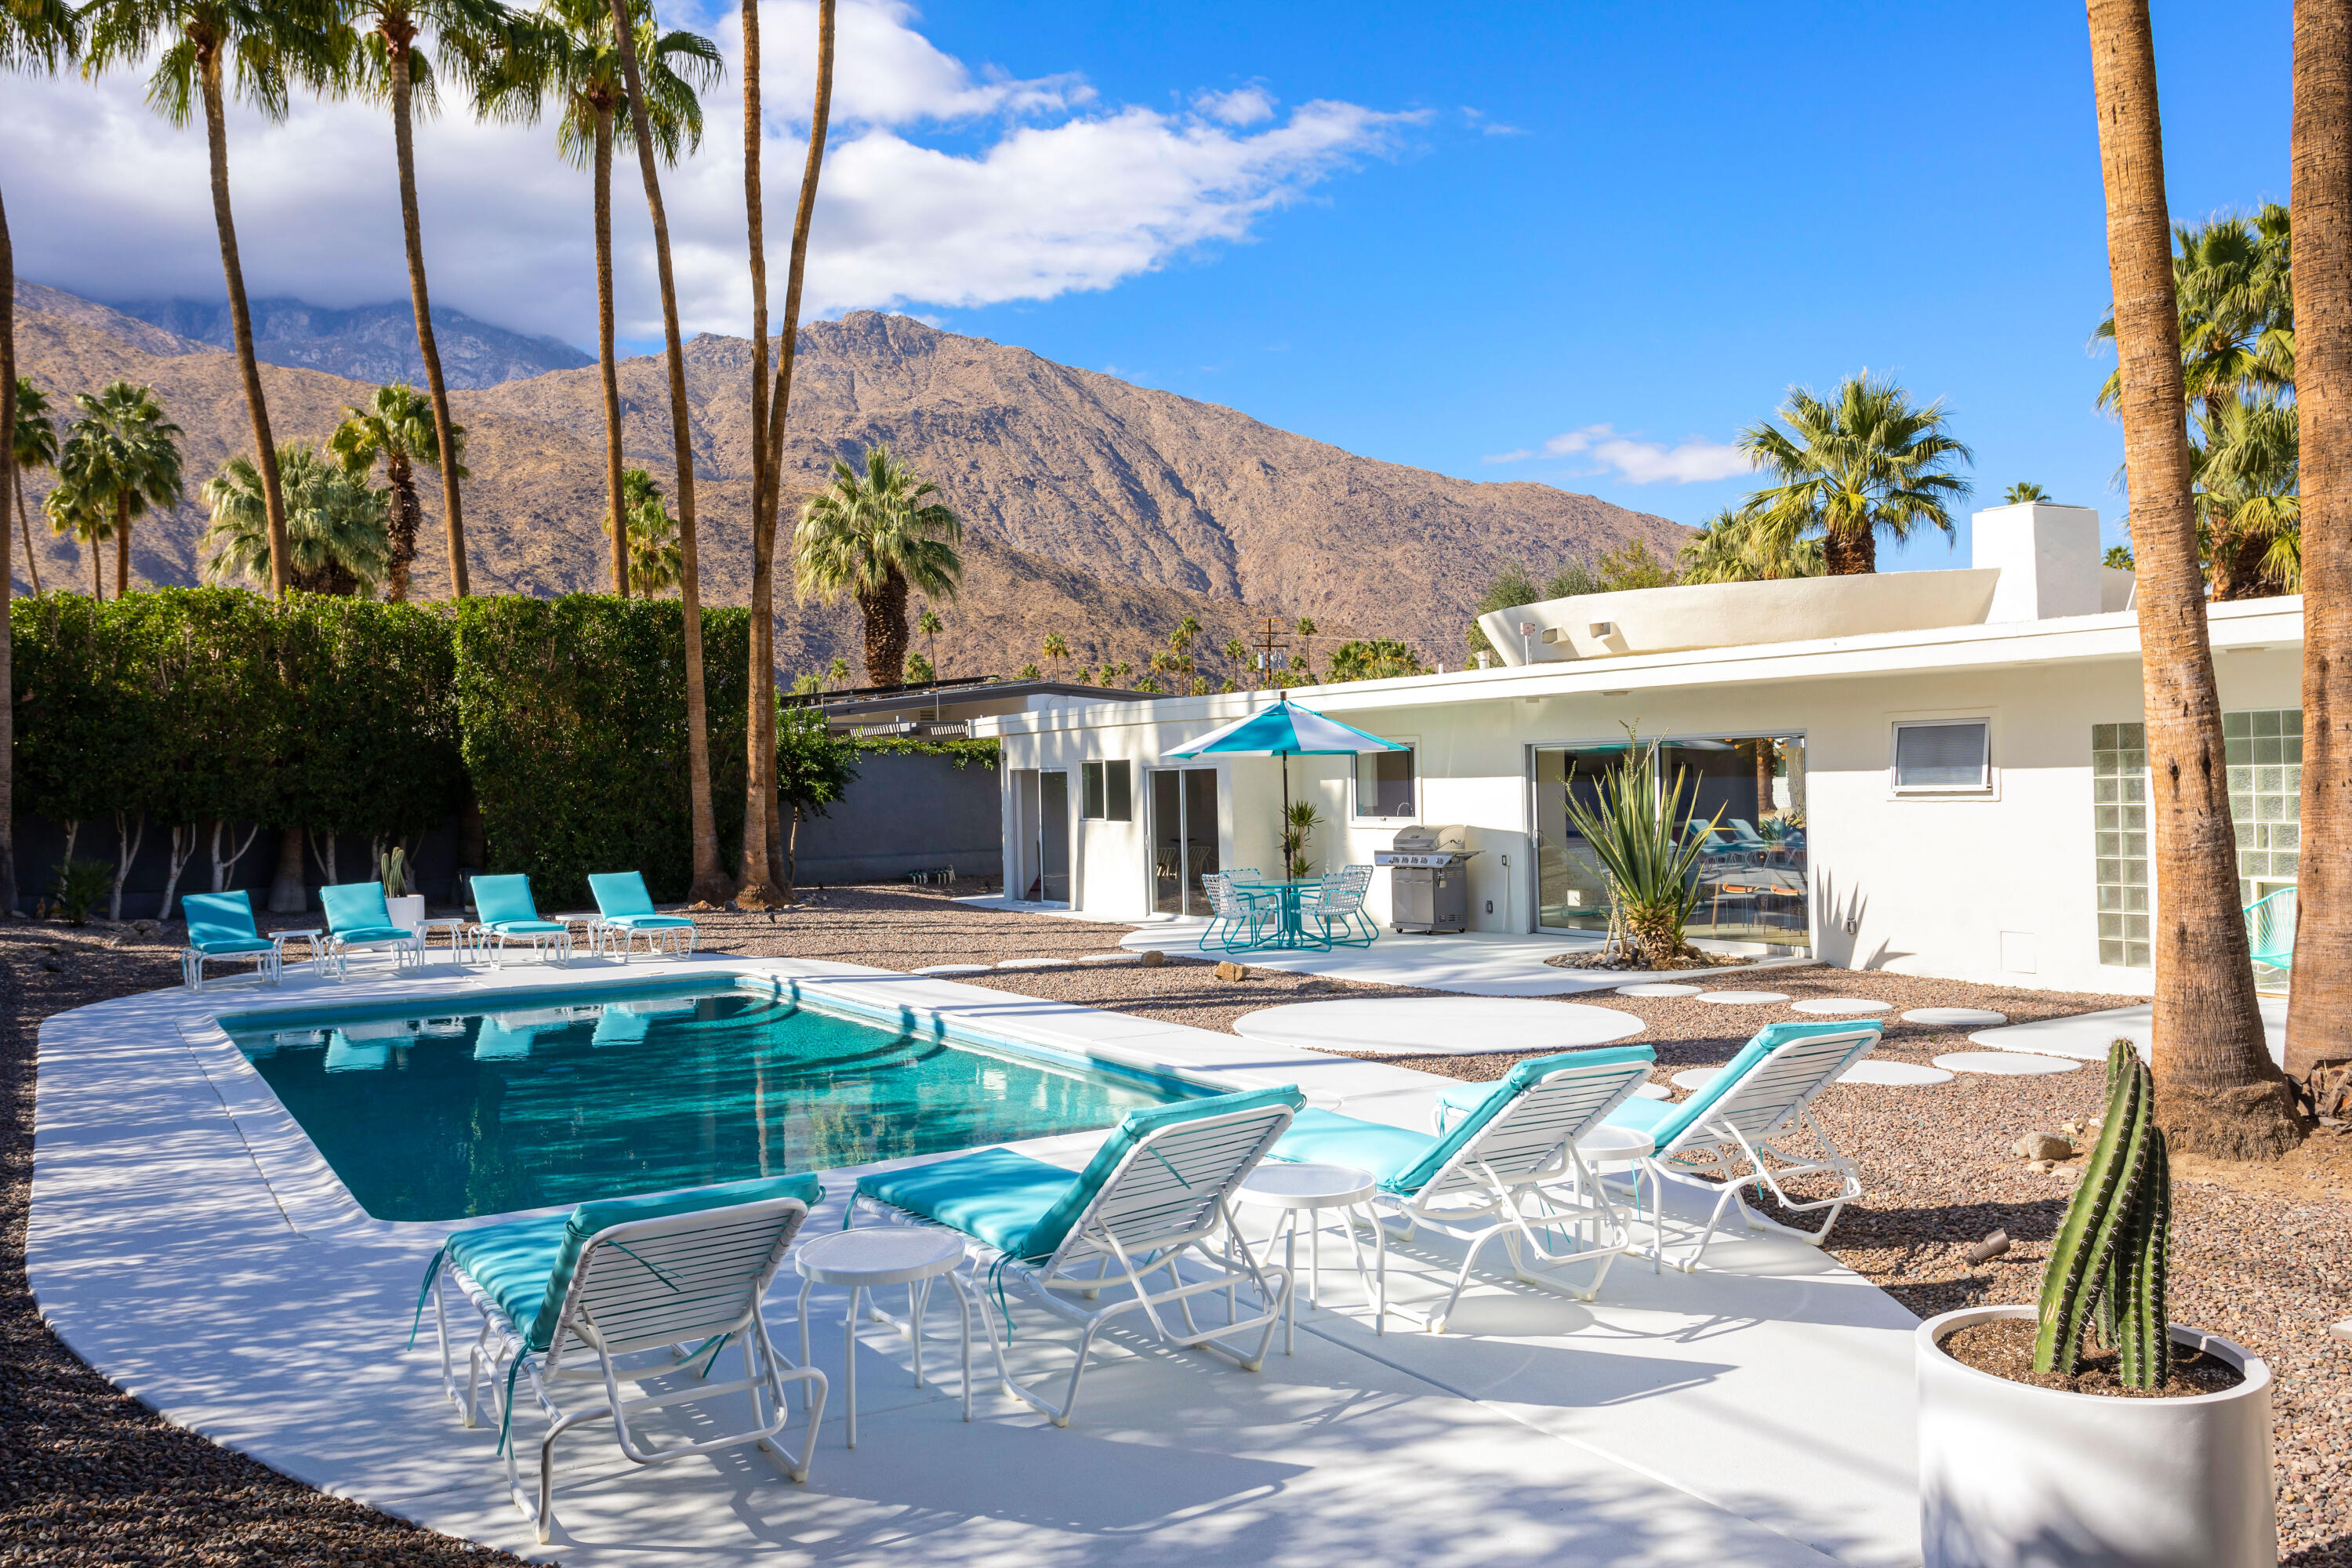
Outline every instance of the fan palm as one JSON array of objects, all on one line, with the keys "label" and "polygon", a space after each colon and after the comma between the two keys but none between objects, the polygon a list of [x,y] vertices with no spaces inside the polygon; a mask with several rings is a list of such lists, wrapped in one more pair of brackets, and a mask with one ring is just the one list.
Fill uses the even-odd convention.
[{"label": "fan palm", "polygon": [[1070,646],[1062,633],[1049,633],[1042,642],[1041,656],[1053,666],[1057,677],[1071,656]]},{"label": "fan palm", "polygon": [[946,505],[926,500],[937,488],[898,463],[885,445],[867,449],[864,473],[837,458],[830,483],[804,503],[794,538],[795,580],[800,597],[831,604],[845,594],[856,601],[864,620],[865,658],[869,683],[899,684],[908,639],[907,602],[910,587],[935,600],[955,596],[962,574],[961,521]]},{"label": "fan palm", "polygon": [[[344,77],[348,86],[387,103],[391,111],[412,308],[429,397],[429,417],[438,447],[455,447],[457,440],[433,328],[422,238],[413,148],[414,119],[437,110],[441,78],[475,89],[492,68],[514,57],[520,43],[513,16],[499,0],[319,0],[338,24],[358,34]],[[461,502],[462,468],[444,473],[442,487],[452,588],[456,597],[466,597],[469,588]],[[415,500],[413,489],[401,497],[396,489],[391,598],[405,600],[416,519],[400,507]],[[439,47],[428,51],[427,34]]]},{"label": "fan palm", "polygon": [[[387,599],[405,602],[423,512],[415,484],[415,465],[420,462],[439,470],[446,410],[405,384],[397,383],[378,387],[367,405],[346,406],[344,421],[331,437],[330,447],[350,474],[364,478],[381,458],[386,477],[389,549],[385,578]],[[454,489],[456,480],[467,475],[462,460],[466,429],[461,426],[446,426],[457,455],[454,476],[444,469],[444,489]],[[458,595],[464,595],[463,579],[458,577]]]},{"label": "fan palm", "polygon": [[1823,575],[1825,572],[1822,542],[1803,537],[1799,515],[1785,508],[1764,512],[1743,508],[1725,510],[1701,525],[1697,533],[1682,546],[1677,557],[1679,580],[1685,584],[1734,583]]},{"label": "fan palm", "polygon": [[[320,449],[296,441],[281,445],[278,456],[285,500],[291,587],[304,592],[349,595],[371,594],[388,574],[391,551],[383,491],[374,489]],[[212,516],[203,542],[211,553],[204,570],[207,581],[221,582],[238,576],[260,583],[273,572],[262,476],[253,459],[239,454],[205,485],[203,494]]]},{"label": "fan palm", "polygon": [[[680,552],[676,521],[669,514],[662,494],[646,469],[625,469],[624,487],[631,584],[640,595],[651,596],[677,586],[679,579]],[[604,523],[608,535],[613,530],[613,520],[608,515]]]},{"label": "fan palm", "polygon": [[1778,512],[1780,524],[1820,532],[1827,574],[1856,574],[1874,572],[1876,540],[1881,533],[1901,542],[1924,527],[1954,532],[1949,508],[1969,494],[1970,485],[1948,469],[1953,462],[1971,460],[1969,449],[1947,432],[1948,416],[1940,402],[1916,407],[1897,384],[1864,374],[1847,378],[1829,400],[1794,387],[1780,414],[1786,430],[1768,420],[1743,431],[1738,445],[1756,466],[1781,480],[1749,498],[1751,510]]},{"label": "fan palm", "polygon": [[151,507],[171,507],[184,499],[182,463],[176,439],[184,432],[169,417],[151,389],[116,381],[94,394],[76,394],[74,402],[83,411],[69,426],[58,459],[58,472],[86,499],[110,510],[117,559],[117,599],[127,593],[132,520]]},{"label": "fan palm", "polygon": [[[2172,272],[2179,321],[2183,397],[2218,417],[2221,401],[2234,395],[2291,394],[2295,379],[2294,324],[2291,259],[2291,223],[2288,208],[2270,202],[2250,217],[2229,214],[2197,226],[2182,225],[2173,228]],[[2107,376],[2095,402],[2101,408],[2116,406],[2120,395],[2120,369]],[[2095,331],[2094,341],[2113,341],[2116,325],[2113,308]]]},{"label": "fan palm", "polygon": [[933,673],[931,679],[937,679],[936,636],[943,629],[943,622],[935,610],[928,605],[919,613],[915,628],[926,637],[927,647],[926,659]]},{"label": "fan palm", "polygon": [[2041,485],[2026,482],[2013,483],[2003,493],[2003,503],[2011,505],[2036,502],[2046,502],[2049,499],[2047,491]]},{"label": "fan palm", "polygon": [[2197,511],[2207,533],[2212,600],[2221,601],[2301,591],[2298,419],[2294,405],[2240,395],[2223,400],[2218,417],[2200,410],[2200,443],[2191,453],[2198,481]]},{"label": "fan palm", "polygon": [[284,120],[290,85],[327,86],[350,52],[350,29],[331,20],[310,0],[93,0],[79,14],[89,26],[84,74],[90,77],[114,65],[143,64],[162,50],[148,87],[148,102],[181,128],[201,113],[206,131],[211,192],[233,330],[268,512],[272,591],[282,593],[290,584],[282,489],[254,342],[229,192],[226,113],[230,86],[246,104],[273,122]]},{"label": "fan palm", "polygon": [[[479,86],[486,112],[501,119],[533,122],[551,106],[556,114],[556,150],[567,163],[592,171],[598,309],[598,358],[605,421],[606,513],[625,509],[621,408],[616,369],[611,192],[614,148],[635,143],[611,7],[604,0],[543,0],[535,14],[531,47],[495,61]],[[632,6],[635,49],[641,62],[647,119],[660,159],[674,167],[680,154],[698,147],[704,125],[698,90],[715,82],[721,69],[719,52],[709,39],[688,31],[657,29],[649,0]],[[615,541],[610,564],[615,594],[627,595],[630,574],[625,542]]]},{"label": "fan palm", "polygon": [[100,547],[112,539],[115,524],[112,510],[99,500],[85,493],[73,481],[62,478],[46,495],[42,508],[55,535],[73,538],[88,554],[92,574],[92,600],[103,600]]},{"label": "fan palm", "polygon": [[18,516],[28,574],[36,597],[42,594],[37,560],[30,530],[30,513],[24,485],[24,472],[28,468],[54,468],[59,450],[56,426],[49,416],[47,395],[27,378],[17,377],[15,384],[14,436],[11,447],[15,504]]}]

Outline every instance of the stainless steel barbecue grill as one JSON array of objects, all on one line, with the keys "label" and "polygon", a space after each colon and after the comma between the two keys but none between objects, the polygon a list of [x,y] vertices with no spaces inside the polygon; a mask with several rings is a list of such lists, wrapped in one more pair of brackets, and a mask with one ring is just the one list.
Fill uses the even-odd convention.
[{"label": "stainless steel barbecue grill", "polygon": [[1396,833],[1390,850],[1374,852],[1374,865],[1391,868],[1391,928],[1399,932],[1427,933],[1465,931],[1468,921],[1468,862],[1478,853],[1465,849],[1465,830],[1461,825],[1409,826]]}]

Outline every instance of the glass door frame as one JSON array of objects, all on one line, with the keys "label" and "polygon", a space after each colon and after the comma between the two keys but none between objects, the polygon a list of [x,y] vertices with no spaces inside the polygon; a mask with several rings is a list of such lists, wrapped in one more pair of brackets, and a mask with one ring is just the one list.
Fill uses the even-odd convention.
[{"label": "glass door frame", "polygon": [[[1177,900],[1180,906],[1171,918],[1206,917],[1211,913],[1203,892],[1196,911],[1192,879],[1188,873],[1186,846],[1205,841],[1213,859],[1222,866],[1222,819],[1224,793],[1220,767],[1172,763],[1142,765],[1141,796],[1146,827],[1142,865],[1144,908],[1155,916],[1171,913],[1160,909],[1158,858],[1160,840],[1156,779],[1163,773],[1174,777],[1179,821],[1176,842],[1178,846]],[[1192,833],[1190,793],[1184,785],[1187,774],[1208,774],[1211,780],[1210,792],[1217,820],[1210,823],[1204,838]]]}]

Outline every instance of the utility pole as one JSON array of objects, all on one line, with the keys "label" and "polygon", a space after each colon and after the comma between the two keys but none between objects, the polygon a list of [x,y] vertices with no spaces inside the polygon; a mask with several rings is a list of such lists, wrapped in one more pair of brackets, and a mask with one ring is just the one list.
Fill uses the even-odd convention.
[{"label": "utility pole", "polygon": [[1265,616],[1258,643],[1258,668],[1271,683],[1275,670],[1283,667],[1276,659],[1276,653],[1286,653],[1290,645],[1281,634],[1286,622],[1281,617]]}]

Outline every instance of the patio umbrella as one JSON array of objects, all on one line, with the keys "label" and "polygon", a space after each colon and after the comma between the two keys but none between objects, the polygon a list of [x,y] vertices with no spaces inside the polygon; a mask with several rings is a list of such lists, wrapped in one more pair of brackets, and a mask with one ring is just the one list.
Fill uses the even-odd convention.
[{"label": "patio umbrella", "polygon": [[[1408,751],[1409,747],[1349,726],[1309,709],[1292,705],[1286,693],[1277,703],[1173,749],[1166,754],[1175,757],[1207,755],[1275,755],[1283,758],[1283,830],[1288,831],[1287,758],[1293,755],[1352,754]],[[1286,863],[1282,870],[1286,877],[1290,868]]]}]

